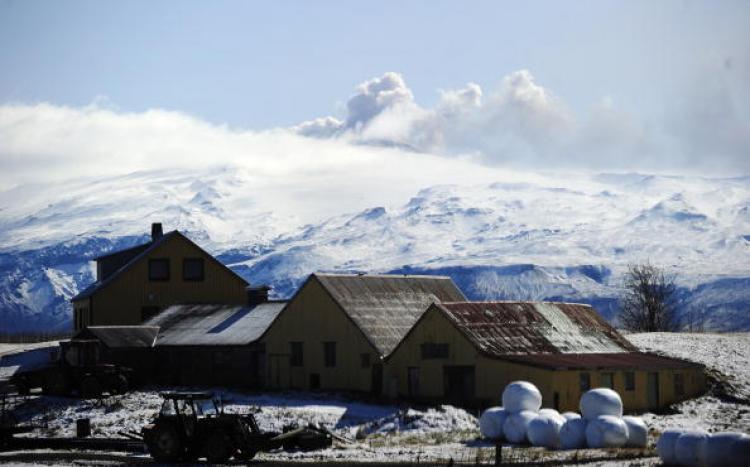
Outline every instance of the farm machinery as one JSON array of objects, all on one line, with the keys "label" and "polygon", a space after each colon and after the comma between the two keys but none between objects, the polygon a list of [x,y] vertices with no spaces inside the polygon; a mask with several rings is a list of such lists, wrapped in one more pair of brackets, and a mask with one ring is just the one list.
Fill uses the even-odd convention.
[{"label": "farm machinery", "polygon": [[100,356],[100,350],[98,342],[93,340],[73,340],[66,342],[60,342],[59,357],[46,366],[36,369],[15,374],[10,381],[18,388],[20,393],[28,393],[31,389],[41,387],[44,394],[67,396],[76,394],[83,398],[100,398],[105,391],[111,394],[121,394],[126,392],[132,379],[132,370],[121,366],[102,362]]},{"label": "farm machinery", "polygon": [[253,414],[233,414],[225,413],[221,404],[215,400],[211,392],[187,392],[183,391],[162,393],[164,400],[160,411],[151,424],[142,429],[143,439],[152,457],[159,462],[192,461],[204,456],[209,463],[222,463],[233,457],[238,460],[248,460],[254,457],[256,453],[280,448],[309,450],[329,447],[336,436],[326,429],[318,426],[310,426],[295,428],[290,427],[283,433],[261,431]]}]

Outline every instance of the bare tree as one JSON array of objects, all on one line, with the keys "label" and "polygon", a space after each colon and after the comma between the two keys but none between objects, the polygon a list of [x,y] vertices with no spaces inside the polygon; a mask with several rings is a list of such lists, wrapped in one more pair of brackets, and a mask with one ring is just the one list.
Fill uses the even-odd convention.
[{"label": "bare tree", "polygon": [[644,332],[675,331],[679,329],[679,322],[677,318],[677,311],[678,303],[674,276],[666,274],[663,270],[648,263],[636,265],[630,265],[625,276],[625,292],[621,299],[621,309],[618,317],[621,325],[630,331]]}]

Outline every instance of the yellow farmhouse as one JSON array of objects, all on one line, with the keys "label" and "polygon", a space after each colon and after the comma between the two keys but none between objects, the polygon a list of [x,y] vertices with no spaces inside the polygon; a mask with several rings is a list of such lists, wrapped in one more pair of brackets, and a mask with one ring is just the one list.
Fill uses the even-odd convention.
[{"label": "yellow farmhouse", "polygon": [[152,237],[150,242],[96,258],[98,276],[93,284],[72,299],[75,331],[89,325],[136,325],[154,316],[167,307],[176,303],[244,305],[247,301],[247,282],[177,230],[163,234],[161,224],[152,224]]},{"label": "yellow farmhouse", "polygon": [[507,384],[516,380],[532,381],[541,390],[544,406],[562,410],[577,410],[581,394],[593,387],[608,387],[620,392],[626,411],[655,409],[705,392],[706,384],[702,366],[691,362],[640,352],[588,305],[556,303],[500,302],[444,302],[431,305],[386,359],[386,376],[392,383],[390,396],[429,400],[458,402],[464,405],[486,406],[499,404],[502,391]]},{"label": "yellow farmhouse", "polygon": [[435,302],[465,300],[463,295],[450,278],[433,276],[366,275],[320,274],[310,276],[274,321],[263,337],[267,359],[268,377],[265,382],[270,388],[328,389],[371,392],[377,394],[383,393],[383,373],[382,358],[392,350],[430,304]]}]

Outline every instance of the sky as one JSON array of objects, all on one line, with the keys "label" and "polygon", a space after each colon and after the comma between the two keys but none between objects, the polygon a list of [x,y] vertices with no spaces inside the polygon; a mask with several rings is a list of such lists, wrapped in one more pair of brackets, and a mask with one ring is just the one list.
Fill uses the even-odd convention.
[{"label": "sky", "polygon": [[[301,144],[327,151],[333,143],[354,154],[384,146],[402,151],[471,161],[484,166],[538,169],[693,172],[731,176],[750,172],[750,1],[612,1],[448,2],[444,1],[376,2],[131,1],[127,2],[0,0],[0,189],[34,180],[152,168],[162,164],[186,164],[182,149],[206,143],[204,156],[190,156],[191,163],[238,163],[246,153],[279,153]],[[127,164],[121,148],[128,147]],[[236,147],[236,141],[254,141]]]}]

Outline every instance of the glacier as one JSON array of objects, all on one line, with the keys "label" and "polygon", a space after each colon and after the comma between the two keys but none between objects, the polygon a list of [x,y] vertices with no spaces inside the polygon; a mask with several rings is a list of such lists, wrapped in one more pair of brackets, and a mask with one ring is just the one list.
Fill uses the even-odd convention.
[{"label": "glacier", "polygon": [[395,186],[392,194],[372,192],[345,200],[334,190],[328,198],[323,188],[314,195],[325,207],[312,215],[290,201],[290,196],[276,197],[250,171],[227,167],[161,170],[95,179],[82,178],[39,185],[21,185],[0,193],[0,321],[4,332],[56,332],[71,328],[71,308],[67,300],[94,280],[92,257],[146,241],[150,222],[162,222],[166,230],[179,229],[253,284],[268,283],[275,297],[289,297],[310,272],[323,271],[450,275],[470,299],[557,300],[591,303],[608,319],[615,321],[623,274],[629,264],[649,261],[676,275],[684,315],[710,330],[750,330],[750,177],[719,178],[641,174],[575,174],[565,177],[512,174],[490,183],[439,184],[412,190]]}]

